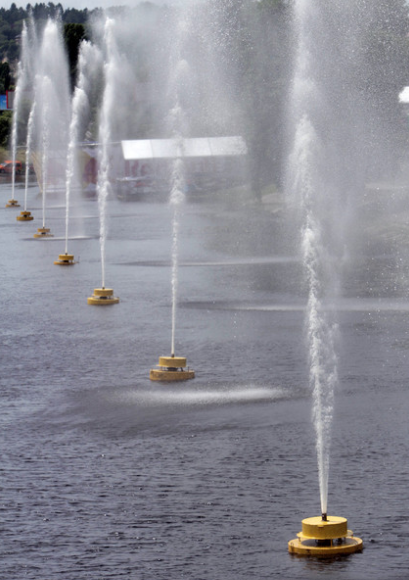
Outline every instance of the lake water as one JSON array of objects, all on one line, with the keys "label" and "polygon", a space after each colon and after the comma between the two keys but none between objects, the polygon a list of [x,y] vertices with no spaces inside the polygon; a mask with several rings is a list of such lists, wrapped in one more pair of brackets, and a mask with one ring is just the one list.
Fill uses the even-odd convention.
[{"label": "lake water", "polygon": [[[37,241],[32,236],[41,223],[41,200],[35,187],[29,190],[29,207],[36,219],[28,224],[14,220],[20,209],[0,209],[1,317],[1,463],[1,580],[93,580],[129,578],[140,580],[237,580],[337,578],[341,580],[398,579],[409,578],[409,557],[405,546],[409,530],[407,511],[409,473],[408,394],[409,308],[406,279],[407,259],[389,247],[362,242],[349,265],[339,312],[341,342],[339,346],[340,384],[336,393],[330,468],[329,514],[348,517],[348,527],[364,540],[364,553],[325,562],[289,556],[286,543],[300,531],[302,518],[319,515],[319,490],[303,329],[305,300],[297,257],[284,241],[278,217],[263,207],[217,200],[186,204],[181,224],[179,300],[175,355],[186,356],[197,377],[192,381],[171,385],[151,383],[148,377],[159,356],[171,354],[170,213],[167,204],[109,202],[106,281],[120,298],[120,305],[103,308],[88,306],[86,300],[101,283],[97,202],[77,199],[71,213],[69,250],[80,263],[66,269],[52,264],[64,250],[64,201],[50,196],[46,224],[57,238]],[[10,186],[1,183],[2,207],[10,196]],[[23,200],[24,190],[16,190],[16,199]]]}]

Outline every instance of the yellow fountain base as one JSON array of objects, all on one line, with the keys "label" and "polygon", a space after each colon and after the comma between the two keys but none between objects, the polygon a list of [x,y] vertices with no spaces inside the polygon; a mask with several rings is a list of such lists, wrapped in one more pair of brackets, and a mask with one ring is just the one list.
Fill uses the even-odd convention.
[{"label": "yellow fountain base", "polygon": [[363,547],[362,539],[353,536],[353,532],[347,529],[347,521],[345,518],[333,516],[327,516],[325,520],[323,517],[313,517],[302,520],[302,531],[297,534],[297,538],[292,540],[288,544],[289,553],[302,556],[325,557],[331,557],[339,555],[346,555],[361,551]]},{"label": "yellow fountain base", "polygon": [[5,207],[7,208],[10,207],[20,207],[20,205],[17,200],[13,199],[9,199]]},{"label": "yellow fountain base", "polygon": [[119,297],[114,297],[113,293],[113,289],[101,288],[96,288],[93,295],[87,299],[87,303],[91,305],[98,305],[103,306],[115,304],[119,303]]},{"label": "yellow fountain base", "polygon": [[69,254],[65,253],[67,254],[63,254],[59,255],[59,259],[53,263],[56,265],[65,266],[75,265],[74,259],[74,255]]},{"label": "yellow fountain base", "polygon": [[16,217],[16,220],[19,221],[31,221],[34,219],[30,211],[21,211],[19,216]]},{"label": "yellow fountain base", "polygon": [[155,381],[182,381],[195,378],[195,372],[186,367],[186,357],[179,357],[171,356],[169,357],[163,356],[159,358],[158,369],[151,369],[150,372],[149,379]]},{"label": "yellow fountain base", "polygon": [[50,229],[48,228],[38,228],[37,233],[34,234],[34,238],[47,238],[54,237],[53,234],[50,233]]}]

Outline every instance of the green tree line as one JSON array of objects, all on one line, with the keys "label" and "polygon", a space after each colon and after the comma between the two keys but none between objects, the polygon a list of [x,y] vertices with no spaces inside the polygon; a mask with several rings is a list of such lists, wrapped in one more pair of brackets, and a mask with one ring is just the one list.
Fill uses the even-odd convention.
[{"label": "green tree line", "polygon": [[49,17],[53,18],[59,15],[63,23],[78,24],[86,26],[89,16],[94,11],[71,9],[65,10],[60,3],[56,4],[50,2],[47,4],[42,3],[33,5],[27,4],[26,8],[18,7],[13,2],[9,9],[4,8],[0,8],[0,61],[7,60],[10,64],[17,60],[19,56],[19,42],[22,30],[23,23],[31,14],[37,22],[46,21]]}]

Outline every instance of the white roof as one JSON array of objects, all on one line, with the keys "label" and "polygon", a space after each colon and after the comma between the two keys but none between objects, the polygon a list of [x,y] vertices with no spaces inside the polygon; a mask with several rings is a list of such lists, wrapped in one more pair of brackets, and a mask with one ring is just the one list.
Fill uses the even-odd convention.
[{"label": "white roof", "polygon": [[127,140],[121,142],[124,160],[161,158],[192,157],[229,156],[245,155],[247,152],[247,147],[242,137],[236,136],[229,137],[200,138],[180,139]]}]

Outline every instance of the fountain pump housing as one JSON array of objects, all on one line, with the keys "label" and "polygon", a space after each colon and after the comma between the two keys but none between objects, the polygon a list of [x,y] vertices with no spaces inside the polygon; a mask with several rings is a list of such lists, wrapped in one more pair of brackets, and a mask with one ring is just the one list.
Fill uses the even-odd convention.
[{"label": "fountain pump housing", "polygon": [[54,237],[53,234],[50,233],[50,229],[48,228],[43,227],[37,229],[37,233],[34,234],[34,238],[47,238]]},{"label": "fountain pump housing", "polygon": [[90,297],[88,297],[87,302],[90,305],[96,305],[103,306],[115,304],[119,303],[119,297],[114,297],[114,293],[113,289],[102,287],[104,288],[98,288],[94,289],[94,294]]},{"label": "fountain pump housing", "polygon": [[306,518],[302,522],[302,531],[297,534],[297,538],[292,540],[288,544],[289,553],[301,556],[310,556],[323,558],[339,555],[346,555],[361,551],[363,547],[362,539],[353,536],[353,532],[347,529],[347,519],[342,517],[330,516],[323,514],[322,516]]},{"label": "fountain pump housing", "polygon": [[61,254],[59,255],[59,259],[55,261],[54,262],[55,265],[68,266],[73,265],[75,264],[74,259],[74,255],[66,253],[65,254]]},{"label": "fountain pump housing", "polygon": [[195,373],[192,369],[186,368],[187,361],[186,357],[177,357],[173,354],[170,356],[161,356],[159,359],[158,369],[151,369],[150,372],[149,379],[155,381],[182,381],[195,378]]},{"label": "fountain pump housing", "polygon": [[19,214],[16,218],[17,221],[31,221],[34,219],[30,211],[25,211],[25,210],[20,212],[20,216]]},{"label": "fountain pump housing", "polygon": [[7,208],[10,207],[20,207],[20,205],[18,201],[14,199],[9,199],[5,207]]}]

